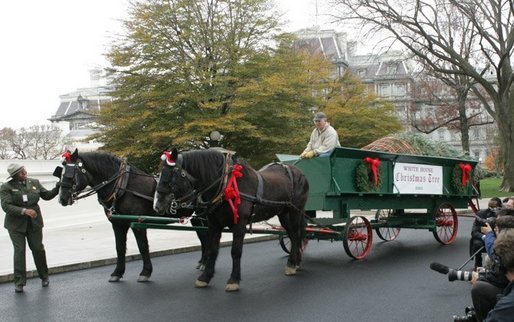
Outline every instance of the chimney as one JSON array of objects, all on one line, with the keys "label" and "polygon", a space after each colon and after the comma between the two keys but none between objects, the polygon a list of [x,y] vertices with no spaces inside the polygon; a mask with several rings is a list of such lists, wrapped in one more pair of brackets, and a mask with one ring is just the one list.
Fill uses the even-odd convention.
[{"label": "chimney", "polygon": [[90,74],[90,84],[91,88],[96,88],[100,86],[100,81],[102,73],[102,70],[99,68],[94,68],[89,70]]}]

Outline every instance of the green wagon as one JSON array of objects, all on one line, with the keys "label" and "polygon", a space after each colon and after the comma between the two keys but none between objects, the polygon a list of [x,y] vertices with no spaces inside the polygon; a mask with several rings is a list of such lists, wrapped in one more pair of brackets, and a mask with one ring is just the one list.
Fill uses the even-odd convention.
[{"label": "green wagon", "polygon": [[[457,236],[458,220],[456,209],[470,207],[476,213],[478,192],[473,182],[473,172],[477,163],[469,160],[396,154],[347,148],[337,148],[327,157],[319,157],[304,160],[292,155],[277,155],[280,161],[295,165],[303,170],[309,182],[309,195],[306,207],[307,214],[311,217],[307,230],[308,239],[342,240],[345,250],[349,256],[358,259],[365,257],[371,248],[374,229],[380,239],[388,241],[395,239],[403,228],[426,229],[432,232],[436,240],[443,244],[451,244]],[[324,218],[315,218],[316,211],[328,211],[331,216]],[[282,234],[280,238],[282,246],[286,251],[288,242]]]}]

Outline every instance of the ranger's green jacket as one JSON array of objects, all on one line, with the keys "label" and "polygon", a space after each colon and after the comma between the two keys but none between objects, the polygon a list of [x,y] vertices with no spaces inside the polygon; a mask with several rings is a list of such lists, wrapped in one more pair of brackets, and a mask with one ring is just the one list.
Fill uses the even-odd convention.
[{"label": "ranger's green jacket", "polygon": [[[0,192],[1,206],[6,214],[4,222],[4,227],[8,230],[23,232],[27,231],[27,226],[28,220],[32,220],[32,226],[33,230],[40,230],[44,225],[42,215],[38,203],[40,199],[49,200],[55,197],[59,192],[58,186],[51,190],[47,190],[40,184],[39,180],[35,179],[27,178],[25,185],[14,179],[4,183],[0,188]],[[37,214],[36,218],[32,219],[22,214],[23,208],[36,210]],[[22,200],[24,195],[26,195],[26,201]]]}]

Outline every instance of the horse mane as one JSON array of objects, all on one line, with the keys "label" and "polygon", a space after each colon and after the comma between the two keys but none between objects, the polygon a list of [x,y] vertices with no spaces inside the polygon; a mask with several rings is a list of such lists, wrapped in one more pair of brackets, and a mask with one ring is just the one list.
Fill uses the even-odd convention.
[{"label": "horse mane", "polygon": [[219,179],[222,168],[225,163],[225,158],[224,154],[218,151],[214,150],[190,150],[192,151],[183,152],[182,155],[183,160],[182,163],[183,168],[190,172],[194,173],[196,178],[201,179],[205,182],[211,182],[217,179]]},{"label": "horse mane", "polygon": [[[119,170],[120,166],[122,162],[122,159],[109,153],[105,152],[85,152],[79,154],[79,158],[83,160],[84,163],[91,172],[99,174],[103,174],[105,173],[110,176],[116,174]],[[135,167],[131,165],[130,171],[143,174],[144,172]]]}]

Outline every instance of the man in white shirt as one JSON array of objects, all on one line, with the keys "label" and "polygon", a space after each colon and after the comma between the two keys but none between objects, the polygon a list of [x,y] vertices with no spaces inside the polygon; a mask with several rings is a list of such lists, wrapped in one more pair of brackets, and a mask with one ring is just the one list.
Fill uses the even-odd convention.
[{"label": "man in white shirt", "polygon": [[335,129],[327,121],[327,117],[325,113],[321,112],[317,112],[313,119],[314,125],[315,123],[315,128],[311,134],[309,143],[307,145],[306,149],[301,153],[300,158],[304,159],[308,159],[317,156],[322,156],[329,155],[335,148],[340,146],[338,135]]}]

